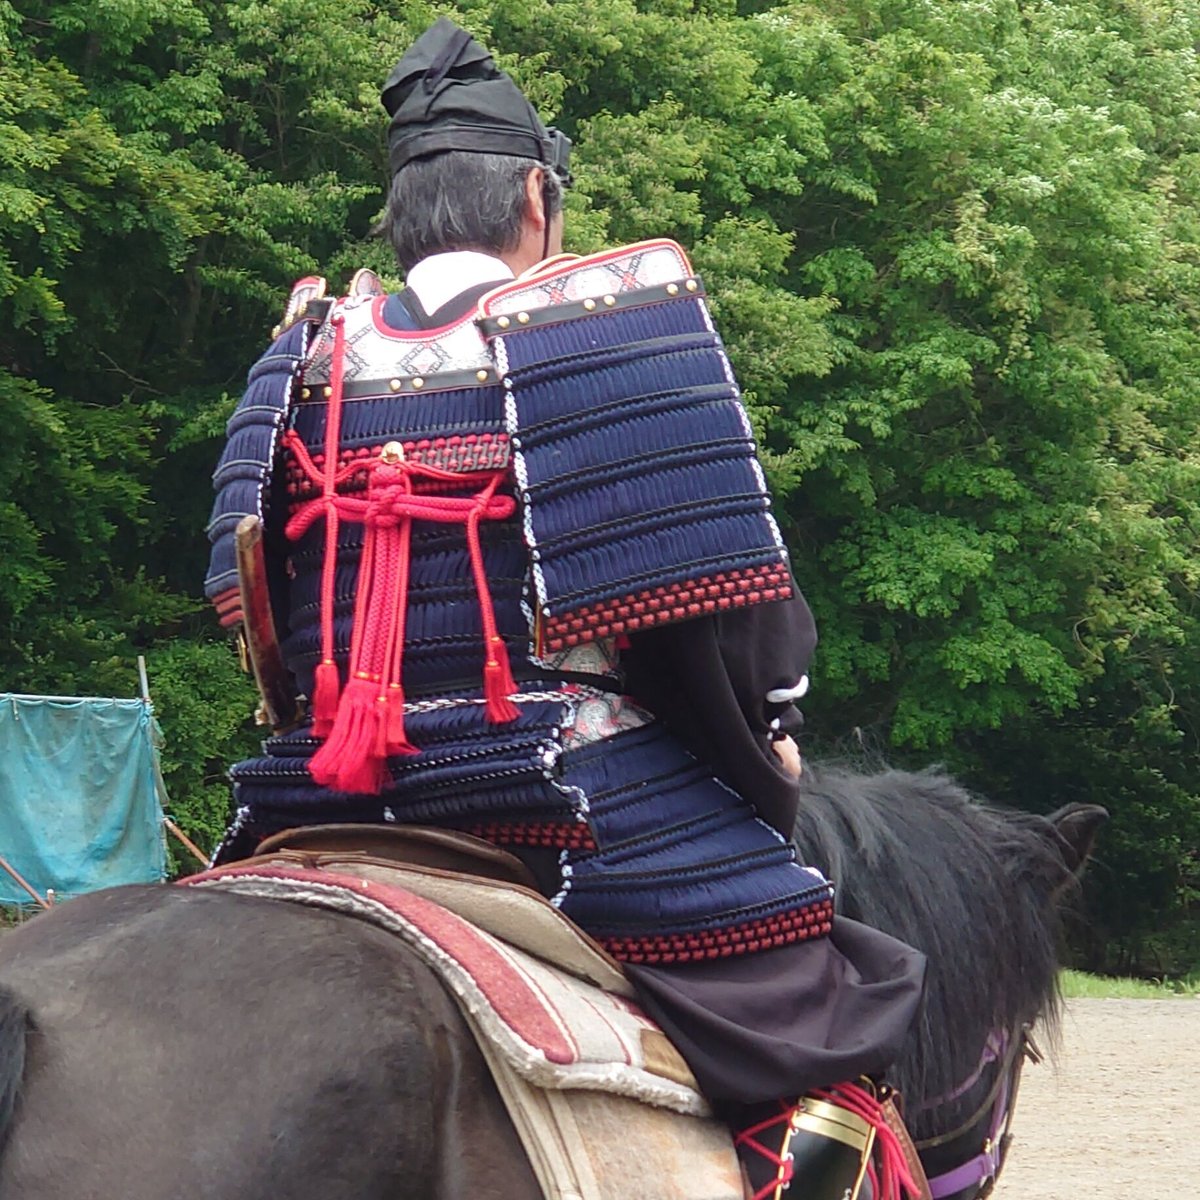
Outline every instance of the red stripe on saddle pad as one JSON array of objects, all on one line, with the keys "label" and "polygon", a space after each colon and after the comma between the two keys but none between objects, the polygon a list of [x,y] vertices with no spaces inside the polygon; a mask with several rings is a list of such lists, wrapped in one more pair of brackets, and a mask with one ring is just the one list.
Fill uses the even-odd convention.
[{"label": "red stripe on saddle pad", "polygon": [[[540,1050],[550,1062],[567,1065],[579,1061],[579,1051],[562,1024],[555,1019],[547,1000],[485,934],[449,910],[401,888],[320,870],[248,866],[233,866],[209,871],[178,881],[181,886],[213,886],[225,880],[260,880],[318,888],[332,895],[340,891],[375,902],[404,921],[467,971],[498,1016],[523,1039]],[[331,902],[326,908],[353,916]],[[294,903],[314,903],[307,898],[297,896]]]}]

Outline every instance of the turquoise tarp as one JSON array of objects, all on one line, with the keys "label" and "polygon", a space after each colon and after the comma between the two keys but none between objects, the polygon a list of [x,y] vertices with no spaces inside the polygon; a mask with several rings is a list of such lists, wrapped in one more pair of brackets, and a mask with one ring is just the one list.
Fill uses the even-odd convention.
[{"label": "turquoise tarp", "polygon": [[[156,744],[158,733],[149,702],[139,700],[36,697],[0,693],[0,853],[42,896],[51,888],[62,897],[125,883],[158,881],[164,876],[165,862]],[[0,871],[0,903],[30,903],[30,897],[6,874]]]}]

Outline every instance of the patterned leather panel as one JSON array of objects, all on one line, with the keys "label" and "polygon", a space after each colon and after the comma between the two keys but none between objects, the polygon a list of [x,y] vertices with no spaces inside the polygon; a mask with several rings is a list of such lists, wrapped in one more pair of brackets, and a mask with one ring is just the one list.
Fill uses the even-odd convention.
[{"label": "patterned leather panel", "polygon": [[[375,296],[350,301],[344,306],[346,349],[344,381],[351,386],[363,381],[377,381],[390,390],[391,379],[400,380],[403,390],[411,391],[416,380],[421,380],[421,386],[436,386],[436,376],[443,373],[472,373],[491,368],[492,361],[472,314],[442,329],[416,332],[404,332],[391,329],[384,323],[381,313],[385,297]],[[318,332],[303,372],[303,384],[311,390],[330,383],[333,340],[331,327],[327,322]]]},{"label": "patterned leather panel", "polygon": [[653,289],[692,277],[691,264],[681,247],[672,241],[660,239],[635,244],[583,258],[558,260],[549,270],[498,288],[483,299],[479,309],[484,318],[594,300],[602,308],[605,296],[615,296],[643,289]]}]

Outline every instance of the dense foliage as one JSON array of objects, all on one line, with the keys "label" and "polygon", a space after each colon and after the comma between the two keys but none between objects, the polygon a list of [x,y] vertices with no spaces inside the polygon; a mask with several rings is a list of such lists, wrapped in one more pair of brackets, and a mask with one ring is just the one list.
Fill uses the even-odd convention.
[{"label": "dense foliage", "polygon": [[[1200,0],[829,0],[819,5],[741,0],[463,0],[456,12],[576,142],[578,187],[569,202],[570,249],[669,234],[691,246],[748,392],[802,581],[824,631],[810,718],[816,742],[859,741],[911,762],[944,760],[994,798],[1044,811],[1071,798],[1101,801],[1114,815],[1091,881],[1088,965],[1183,966],[1200,884],[1200,767],[1197,763],[1200,505],[1196,379],[1200,358]],[[385,163],[377,88],[393,61],[439,8],[342,0],[0,0],[0,554],[1,681],[6,691],[133,693],[135,654],[145,652],[167,740],[166,772],[180,823],[210,845],[226,815],[221,766],[251,743],[249,690],[199,601],[210,473],[223,421],[294,277],[316,270],[340,284],[358,264],[393,270],[369,229],[381,206]]]}]

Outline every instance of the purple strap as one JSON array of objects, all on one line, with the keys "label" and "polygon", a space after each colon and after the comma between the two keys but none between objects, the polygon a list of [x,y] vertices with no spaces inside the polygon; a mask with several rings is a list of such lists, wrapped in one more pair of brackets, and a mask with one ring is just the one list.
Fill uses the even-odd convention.
[{"label": "purple strap", "polygon": [[958,1167],[950,1171],[929,1180],[931,1198],[935,1200],[954,1195],[973,1185],[982,1184],[985,1180],[995,1177],[999,1167],[1000,1147],[994,1144],[987,1150]]},{"label": "purple strap", "polygon": [[1001,1030],[989,1034],[976,1069],[961,1083],[949,1093],[924,1101],[917,1107],[916,1111],[924,1111],[947,1104],[961,1097],[979,1080],[987,1066],[1002,1060],[1007,1051],[1009,1040],[1007,1031]]},{"label": "purple strap", "polygon": [[994,1179],[999,1172],[1002,1149],[1002,1134],[1008,1120],[1010,1089],[1012,1076],[1011,1071],[1005,1078],[997,1097],[987,1138],[982,1152],[956,1168],[928,1180],[932,1200],[941,1200],[945,1197],[955,1195],[969,1187],[982,1184],[985,1180]]}]

